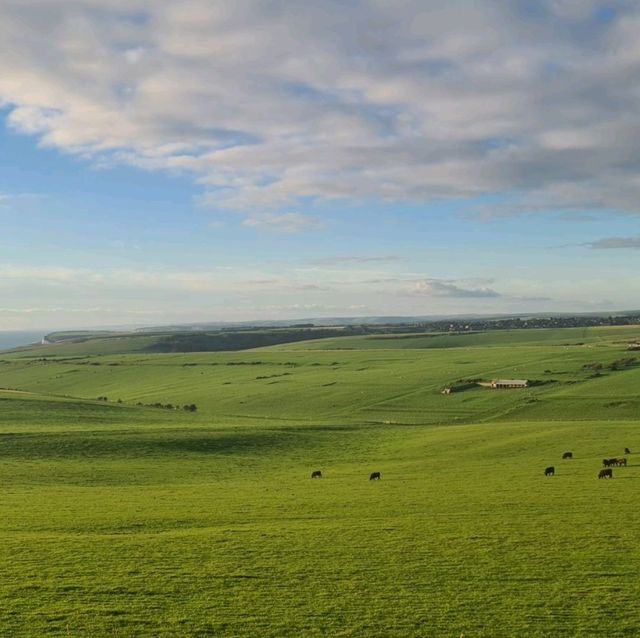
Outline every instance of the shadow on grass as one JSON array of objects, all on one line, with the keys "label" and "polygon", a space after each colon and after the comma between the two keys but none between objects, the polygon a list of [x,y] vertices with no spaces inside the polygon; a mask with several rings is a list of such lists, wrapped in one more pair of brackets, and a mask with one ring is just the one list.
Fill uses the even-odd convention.
[{"label": "shadow on grass", "polygon": [[271,452],[275,449],[303,449],[318,444],[317,437],[284,430],[266,430],[268,431],[234,432],[215,431],[209,434],[184,432],[122,433],[89,433],[85,432],[56,434],[16,434],[9,437],[4,437],[0,449],[0,458],[13,458],[29,460],[44,459],[68,459],[168,457],[190,455],[258,455]]},{"label": "shadow on grass", "polygon": [[220,454],[228,455],[246,453],[261,453],[266,449],[295,447],[301,442],[299,437],[279,432],[258,433],[250,432],[250,433],[187,437],[177,437],[154,441],[149,441],[147,447],[172,455],[184,453],[215,455]]}]

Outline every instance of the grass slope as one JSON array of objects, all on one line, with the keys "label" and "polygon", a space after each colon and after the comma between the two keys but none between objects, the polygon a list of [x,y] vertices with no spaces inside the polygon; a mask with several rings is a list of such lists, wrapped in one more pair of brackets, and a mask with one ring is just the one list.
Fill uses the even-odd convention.
[{"label": "grass slope", "polygon": [[81,356],[146,353],[235,351],[258,348],[271,348],[281,350],[312,350],[414,349],[526,344],[543,344],[552,345],[594,343],[616,339],[626,342],[640,339],[640,326],[614,326],[594,328],[497,330],[465,333],[386,334],[363,336],[340,336],[359,328],[322,327],[308,328],[277,328],[233,331],[199,332],[131,333],[83,332],[53,333],[49,337],[52,343],[26,347],[20,350],[47,356]]},{"label": "grass slope", "polygon": [[[601,457],[618,453],[622,445],[638,440],[637,424],[621,422],[594,429],[582,423],[558,423],[543,429],[537,424],[416,428],[224,429],[191,428],[15,434],[2,437],[2,484],[6,486],[1,508],[3,635],[16,636],[412,636],[537,636],[636,635],[640,629],[637,530],[640,514],[634,506],[640,465],[635,459],[609,483],[594,479]],[[559,476],[546,480],[541,469],[555,460]],[[559,455],[570,446],[577,458],[560,464]],[[321,467],[326,478],[312,482],[309,471]],[[379,484],[366,479],[371,469],[383,472]]]},{"label": "grass slope", "polygon": [[440,333],[392,335],[352,336],[330,338],[315,342],[276,345],[272,349],[285,350],[313,349],[332,350],[353,349],[357,350],[372,349],[412,349],[451,348],[481,346],[548,345],[580,345],[616,341],[626,344],[640,339],[640,326],[614,326],[610,327],[582,328],[498,330],[482,332],[444,334]]},{"label": "grass slope", "polygon": [[27,346],[19,349],[20,351],[35,352],[45,356],[66,356],[122,354],[142,352],[164,353],[173,352],[185,352],[234,351],[294,342],[329,338],[341,333],[342,329],[338,327],[316,328],[277,328],[248,330],[201,332],[202,331],[151,333],[117,333],[85,331],[52,333],[45,338],[50,342],[45,345]]},{"label": "grass slope", "polygon": [[[638,509],[634,507],[640,478],[640,455],[630,455],[628,468],[615,468],[613,481],[596,480],[602,459],[640,448],[637,398],[640,366],[611,371],[605,365],[630,355],[615,331],[584,335],[581,346],[530,335],[521,343],[442,348],[350,351],[274,350],[228,353],[42,357],[37,350],[2,355],[0,367],[0,537],[0,635],[25,637],[314,636],[390,637],[421,636],[484,637],[631,636],[640,635]],[[449,381],[475,376],[519,376],[554,381],[525,391],[472,390],[445,397],[437,391]],[[198,403],[196,414],[135,406],[137,402]],[[584,364],[605,363],[600,377]],[[543,477],[546,465],[556,465],[556,477]],[[381,482],[367,480],[372,470],[382,471]],[[315,468],[324,471],[321,481],[308,478]],[[573,461],[559,460],[566,449],[574,452]],[[106,393],[110,402],[93,400]]]},{"label": "grass slope", "polygon": [[[638,400],[631,389],[638,387],[640,365],[613,371],[606,367],[610,363],[630,356],[625,341],[616,330],[588,332],[582,345],[538,343],[410,350],[369,350],[353,351],[293,350],[286,351],[265,349],[239,353],[213,353],[55,357],[42,360],[38,351],[5,355],[0,361],[0,386],[41,393],[89,398],[104,396],[130,404],[159,402],[176,404],[193,403],[216,420],[273,420],[285,422],[439,424],[520,417],[545,420],[555,418],[559,409],[562,418],[601,419],[634,418],[638,413]],[[479,388],[445,397],[440,394],[442,387],[462,379],[528,378],[542,383],[524,391],[495,391]],[[603,370],[596,373],[586,366],[601,362]]]}]

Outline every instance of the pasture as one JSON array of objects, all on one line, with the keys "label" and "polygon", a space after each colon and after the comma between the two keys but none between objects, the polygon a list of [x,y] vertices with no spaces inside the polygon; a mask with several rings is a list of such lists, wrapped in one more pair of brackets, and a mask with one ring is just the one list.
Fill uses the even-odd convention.
[{"label": "pasture", "polygon": [[[640,455],[629,454],[627,467],[613,468],[613,480],[597,481],[602,459],[640,450],[637,394],[640,370],[633,363],[616,370],[606,367],[626,356],[626,331],[604,329],[571,339],[530,335],[521,342],[409,348],[316,349],[323,342],[226,353],[92,355],[64,353],[46,357],[37,349],[0,355],[0,543],[0,636],[390,636],[634,636],[640,634],[640,596],[637,491],[640,484]],[[481,387],[444,397],[439,388],[460,378],[526,377],[545,382],[525,390],[492,391]],[[135,405],[155,402],[199,405],[196,413]],[[381,481],[368,481],[372,471],[381,471]],[[555,466],[555,477],[543,476],[549,465]],[[571,460],[560,459],[566,449],[574,452]],[[322,470],[322,479],[309,478],[315,469]],[[593,362],[604,365],[595,377]]]}]

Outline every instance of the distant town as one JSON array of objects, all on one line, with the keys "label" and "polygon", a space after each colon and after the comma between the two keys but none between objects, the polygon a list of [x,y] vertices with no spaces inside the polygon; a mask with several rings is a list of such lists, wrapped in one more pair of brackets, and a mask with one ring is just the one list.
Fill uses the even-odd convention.
[{"label": "distant town", "polygon": [[[640,325],[640,312],[627,314],[550,316],[508,317],[461,318],[430,320],[411,320],[407,318],[406,322],[372,323],[366,320],[359,324],[352,320],[344,326],[344,331],[353,334],[369,334],[443,332],[458,333],[479,332],[493,330],[533,329],[538,328],[563,328]],[[286,327],[301,329],[316,329],[327,325],[310,322],[293,324]],[[226,328],[230,330],[255,329],[256,325],[249,328]]]},{"label": "distant town", "polygon": [[595,316],[584,315],[568,316],[555,316],[522,318],[518,317],[446,321],[437,321],[419,324],[414,327],[421,331],[454,332],[543,328],[562,328],[640,325],[640,312],[639,314]]}]

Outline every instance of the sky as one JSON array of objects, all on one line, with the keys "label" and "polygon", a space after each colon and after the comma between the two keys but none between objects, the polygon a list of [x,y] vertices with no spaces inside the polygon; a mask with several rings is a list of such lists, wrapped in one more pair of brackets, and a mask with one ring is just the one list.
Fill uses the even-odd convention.
[{"label": "sky", "polygon": [[610,311],[640,309],[640,4],[634,1],[562,0],[287,0],[4,0],[0,5],[0,331],[320,317]]}]

